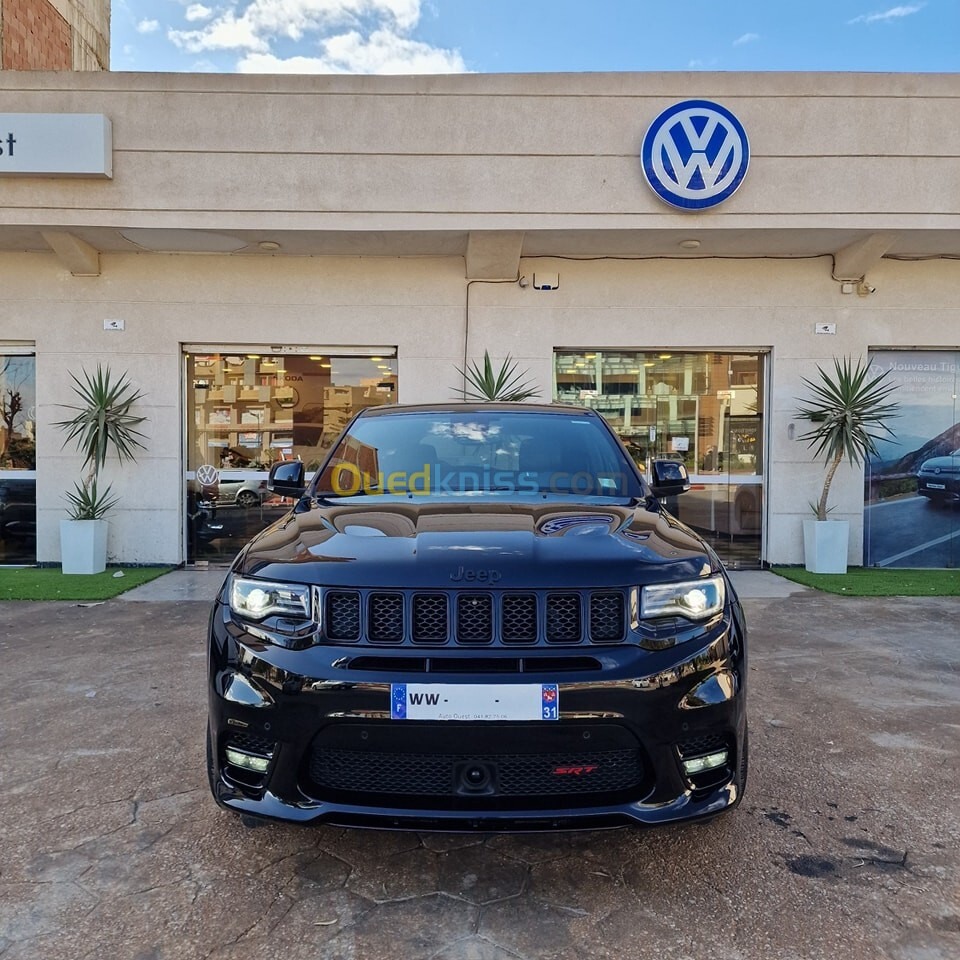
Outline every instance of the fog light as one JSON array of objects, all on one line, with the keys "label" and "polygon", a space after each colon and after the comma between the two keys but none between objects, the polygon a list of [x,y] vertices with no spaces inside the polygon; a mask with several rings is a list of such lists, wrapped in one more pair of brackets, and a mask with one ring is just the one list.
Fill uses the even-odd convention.
[{"label": "fog light", "polygon": [[270,762],[268,758],[255,756],[227,747],[226,752],[226,759],[229,764],[259,773],[266,773]]},{"label": "fog light", "polygon": [[728,759],[728,751],[724,749],[713,753],[683,761],[684,770],[687,775],[691,776],[725,765]]}]

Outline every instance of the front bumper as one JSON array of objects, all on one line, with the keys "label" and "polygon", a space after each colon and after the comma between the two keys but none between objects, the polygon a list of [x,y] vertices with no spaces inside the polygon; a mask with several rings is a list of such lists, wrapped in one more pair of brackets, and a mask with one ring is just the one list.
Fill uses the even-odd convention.
[{"label": "front bumper", "polygon": [[918,494],[933,500],[945,502],[955,502],[960,501],[960,477],[955,473],[942,473],[937,474],[929,473],[921,473],[918,477]]},{"label": "front bumper", "polygon": [[[423,674],[423,650],[354,648],[328,645],[292,650],[274,646],[243,632],[219,603],[212,613],[209,664],[210,783],[219,805],[243,813],[289,821],[418,830],[561,830],[661,824],[713,816],[739,803],[746,777],[745,636],[741,618],[728,613],[695,640],[655,652],[632,645],[524,650],[515,674],[502,672],[503,650],[442,650],[451,672]],[[391,720],[391,683],[558,683],[560,708],[559,721],[485,722]],[[728,751],[727,763],[702,774],[687,776],[682,759],[707,749]],[[261,756],[265,771],[240,769],[229,761],[239,750]],[[472,786],[467,777],[471,767],[483,770],[482,784]],[[495,659],[499,673],[487,672]]]}]

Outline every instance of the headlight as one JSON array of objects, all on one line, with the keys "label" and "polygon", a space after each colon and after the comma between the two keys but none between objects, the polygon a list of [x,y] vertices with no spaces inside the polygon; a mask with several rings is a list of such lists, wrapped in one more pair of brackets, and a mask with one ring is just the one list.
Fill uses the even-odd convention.
[{"label": "headlight", "polygon": [[713,616],[722,611],[725,600],[725,585],[722,577],[718,576],[701,580],[664,584],[647,585],[642,588],[641,617],[645,619],[669,616],[679,616],[692,620],[702,620]]},{"label": "headlight", "polygon": [[252,620],[261,620],[271,615],[307,620],[311,618],[311,590],[310,586],[239,578],[233,578],[230,591],[230,607],[233,612],[241,617]]}]

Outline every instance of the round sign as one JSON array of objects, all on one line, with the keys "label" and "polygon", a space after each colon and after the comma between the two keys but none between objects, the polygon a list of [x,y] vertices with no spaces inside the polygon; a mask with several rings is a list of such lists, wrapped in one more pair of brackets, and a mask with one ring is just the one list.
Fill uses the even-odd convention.
[{"label": "round sign", "polygon": [[195,475],[197,480],[203,487],[214,486],[219,482],[219,472],[217,468],[209,464],[204,464],[197,468]]},{"label": "round sign", "polygon": [[651,124],[644,137],[641,152],[642,168],[648,183],[661,199],[674,206],[690,210],[701,210],[717,205],[730,197],[739,187],[746,173],[749,162],[749,145],[743,126],[731,112],[719,104],[704,100],[687,100],[676,104],[663,111]]}]

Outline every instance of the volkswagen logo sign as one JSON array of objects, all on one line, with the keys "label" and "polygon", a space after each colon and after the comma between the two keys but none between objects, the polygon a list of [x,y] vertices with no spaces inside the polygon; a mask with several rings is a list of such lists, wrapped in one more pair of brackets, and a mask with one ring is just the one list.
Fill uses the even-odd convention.
[{"label": "volkswagen logo sign", "polygon": [[661,199],[674,206],[690,210],[701,210],[717,205],[730,197],[740,185],[746,173],[749,161],[749,145],[743,126],[731,112],[719,104],[705,100],[687,100],[675,104],[662,112],[651,124],[644,137],[641,154],[643,172],[648,183]]}]

